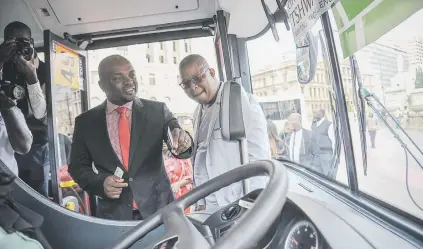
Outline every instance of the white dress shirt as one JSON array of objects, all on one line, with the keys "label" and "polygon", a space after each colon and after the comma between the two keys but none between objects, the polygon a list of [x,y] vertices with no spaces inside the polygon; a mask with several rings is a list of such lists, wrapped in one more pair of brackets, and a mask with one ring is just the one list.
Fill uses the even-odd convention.
[{"label": "white dress shirt", "polygon": [[291,160],[297,163],[301,162],[300,161],[300,156],[302,141],[302,129],[298,130],[300,131],[293,131],[290,137],[289,146],[289,151]]}]

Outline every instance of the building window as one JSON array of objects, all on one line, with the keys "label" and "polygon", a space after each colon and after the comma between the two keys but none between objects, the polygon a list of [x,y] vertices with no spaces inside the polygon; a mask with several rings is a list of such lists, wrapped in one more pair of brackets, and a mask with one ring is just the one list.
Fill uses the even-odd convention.
[{"label": "building window", "polygon": [[163,65],[164,61],[164,56],[160,56],[160,63],[162,63]]},{"label": "building window", "polygon": [[150,46],[150,43],[147,43],[147,47],[149,50]]},{"label": "building window", "polygon": [[147,62],[150,63],[151,62],[151,58],[149,54],[147,54],[146,57]]},{"label": "building window", "polygon": [[141,75],[139,78],[139,84],[143,84],[143,77]]},{"label": "building window", "polygon": [[155,74],[149,74],[149,84],[152,85],[156,85],[155,78]]},{"label": "building window", "polygon": [[173,57],[173,63],[176,64],[177,64],[177,57]]},{"label": "building window", "polygon": [[188,44],[186,41],[184,45],[185,47],[185,52],[188,53]]},{"label": "building window", "polygon": [[164,46],[163,42],[160,42],[160,49],[163,50],[164,50]]},{"label": "building window", "polygon": [[177,47],[175,40],[173,43],[173,51],[176,51],[176,47]]}]

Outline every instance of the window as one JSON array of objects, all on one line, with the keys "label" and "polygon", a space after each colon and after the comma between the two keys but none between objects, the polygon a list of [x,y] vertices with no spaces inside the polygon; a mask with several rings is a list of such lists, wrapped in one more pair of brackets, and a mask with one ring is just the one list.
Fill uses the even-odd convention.
[{"label": "window", "polygon": [[143,81],[143,77],[141,76],[139,76],[139,82],[138,83],[142,85],[144,82]]},{"label": "window", "polygon": [[[372,43],[354,53],[361,76],[362,82],[362,87],[376,96],[394,118],[382,111],[382,106],[372,98],[366,103],[365,112],[361,117],[354,103],[352,86],[357,83],[352,81],[351,66],[348,58],[344,59],[345,66],[342,71],[342,76],[344,92],[349,94],[350,112],[348,113],[356,164],[358,187],[360,191],[392,206],[417,217],[423,220],[423,212],[416,204],[423,208],[423,190],[422,186],[423,172],[417,162],[423,163],[423,157],[415,151],[423,149],[423,117],[420,107],[423,96],[415,85],[415,81],[418,76],[416,70],[420,64],[413,64],[411,55],[408,51],[412,51],[413,37],[423,37],[423,29],[415,28],[417,24],[423,23],[423,10],[419,10],[410,17]],[[400,138],[413,154],[418,155],[415,160],[404,148],[396,137]],[[393,1],[394,5],[398,6],[392,14],[398,14],[404,1]],[[349,47],[348,43],[340,44],[337,49],[339,55],[343,60],[342,47]],[[366,132],[361,135],[359,131],[359,122],[366,123]],[[418,147],[414,146],[410,140],[406,139],[399,126],[406,131]],[[367,155],[367,169],[364,169],[363,153]],[[367,151],[361,146],[367,143]],[[380,16],[378,21],[382,22],[384,17]],[[333,23],[334,28],[341,29]],[[400,122],[398,127],[395,121]],[[376,110],[371,109],[372,104]],[[360,139],[363,134],[365,139]],[[338,14],[333,10],[334,15]],[[418,113],[412,110],[419,110]]]},{"label": "window", "polygon": [[177,62],[177,57],[173,57],[173,62],[176,66]]},{"label": "window", "polygon": [[163,42],[160,42],[160,50],[164,50],[164,46]]},{"label": "window", "polygon": [[[292,146],[287,135],[289,131],[285,129],[285,124],[289,115],[300,115],[299,123],[302,130],[311,134],[318,131],[312,129],[313,115],[313,111],[327,104],[329,100],[322,97],[322,88],[320,85],[323,80],[323,74],[327,71],[326,64],[322,55],[325,54],[319,52],[315,77],[311,82],[306,85],[301,85],[297,80],[297,62],[294,56],[279,56],[282,54],[296,54],[296,48],[292,33],[285,28],[283,24],[277,23],[277,29],[280,37],[285,37],[278,42],[275,41],[271,31],[256,39],[247,42],[251,78],[262,77],[262,85],[253,84],[253,94],[263,91],[263,95],[257,98],[266,116],[268,116],[276,126],[278,132],[286,142],[287,146]],[[327,137],[322,138],[313,145],[310,141],[307,146],[319,146],[321,150],[326,149],[324,156],[311,155],[311,158],[318,158],[316,162],[303,160],[301,161],[290,157],[287,153],[282,156],[286,159],[297,162],[304,168],[342,185],[348,185],[346,170],[346,166],[343,160],[339,160],[339,164],[336,169],[332,167],[332,159],[333,155],[341,156],[343,154],[334,151],[335,147],[334,144],[341,141],[339,134],[333,134],[334,141],[331,141],[328,133]],[[272,91],[273,87],[270,83],[271,79],[271,75],[275,75],[274,82],[283,82],[282,91],[277,91],[276,94]],[[312,32],[315,36],[322,28],[321,22],[317,22],[313,28]],[[331,119],[332,114],[332,110],[328,110],[324,118]],[[313,168],[314,164],[322,165],[322,167]],[[274,95],[267,97],[267,93]],[[269,102],[271,98],[273,102]]]},{"label": "window", "polygon": [[161,64],[162,63],[163,65],[164,61],[164,56],[160,56],[159,59]]},{"label": "window", "polygon": [[151,62],[151,58],[149,54],[147,54],[146,57],[147,62],[150,63]]},{"label": "window", "polygon": [[172,42],[173,46],[173,51],[176,51],[177,49],[176,50],[177,46],[177,44],[174,40],[174,42]]},{"label": "window", "polygon": [[188,44],[186,41],[184,44],[186,54],[187,53],[189,52],[188,46]]},{"label": "window", "polygon": [[156,85],[156,83],[155,74],[149,74],[149,84],[152,85]]}]

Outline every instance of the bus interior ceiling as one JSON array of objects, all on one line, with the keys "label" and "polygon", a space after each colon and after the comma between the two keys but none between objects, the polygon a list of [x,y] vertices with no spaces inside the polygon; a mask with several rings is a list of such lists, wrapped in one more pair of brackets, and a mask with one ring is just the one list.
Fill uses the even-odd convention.
[{"label": "bus interior ceiling", "polygon": [[[124,0],[118,3],[120,8],[116,8],[116,2],[111,0],[96,0],[88,1],[76,0],[69,2],[54,0],[0,0],[0,29],[3,31],[6,25],[13,21],[20,21],[26,24],[31,28],[35,42],[35,47],[43,47],[43,30],[49,30],[62,37],[65,33],[82,38],[92,37],[93,43],[99,40],[117,39],[124,41],[123,37],[145,34],[160,33],[178,30],[187,31],[194,29],[205,32],[217,10],[223,10],[230,14],[228,29],[228,34],[234,34],[240,37],[250,37],[256,35],[265,28],[268,23],[260,2],[255,0],[156,0],[153,5],[149,0]],[[277,9],[276,2],[271,0],[265,0],[271,12]],[[155,35],[155,41],[166,39]],[[135,39],[128,41],[133,44],[138,43]],[[3,41],[3,32],[0,33],[0,41]],[[97,49],[102,46],[92,46]],[[244,17],[248,13],[248,20]],[[187,35],[195,36],[189,32]]]}]

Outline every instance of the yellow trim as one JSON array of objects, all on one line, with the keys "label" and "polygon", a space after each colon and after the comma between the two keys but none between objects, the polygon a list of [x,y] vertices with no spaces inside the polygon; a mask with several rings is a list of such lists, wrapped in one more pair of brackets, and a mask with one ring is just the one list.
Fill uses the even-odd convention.
[{"label": "yellow trim", "polygon": [[63,188],[68,188],[73,186],[77,184],[72,180],[73,181],[65,181],[60,183],[60,187]]}]

